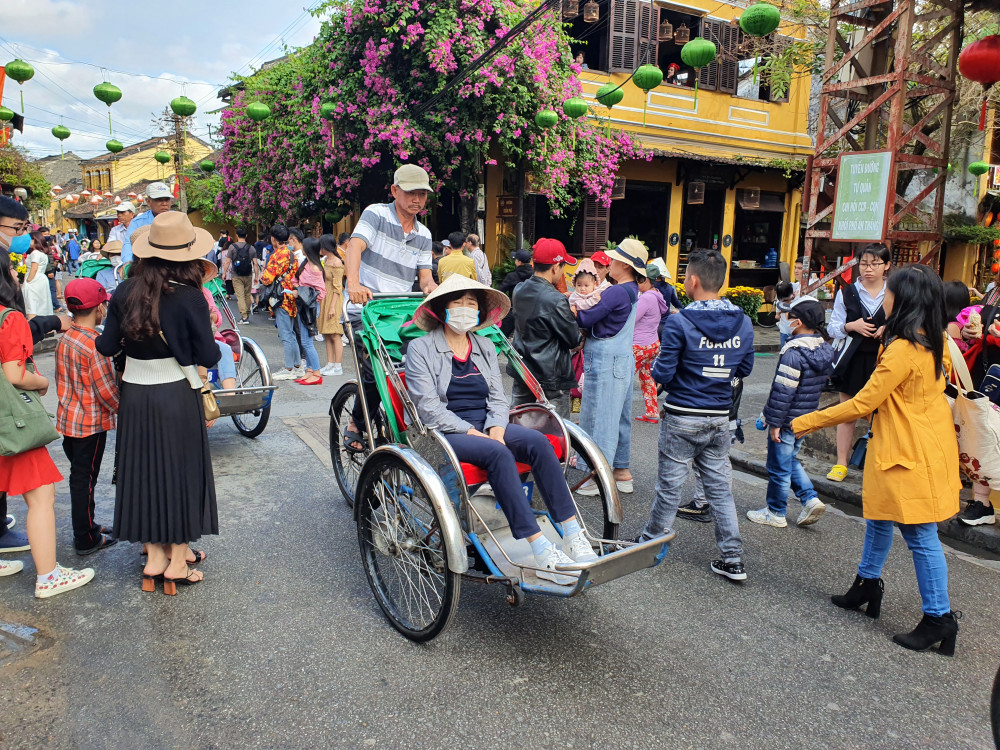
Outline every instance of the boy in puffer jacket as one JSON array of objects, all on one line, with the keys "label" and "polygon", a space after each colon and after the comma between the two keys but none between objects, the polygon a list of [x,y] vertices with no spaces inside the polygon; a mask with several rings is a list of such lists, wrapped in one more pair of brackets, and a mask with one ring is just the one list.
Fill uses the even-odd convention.
[{"label": "boy in puffer jacket", "polygon": [[792,304],[788,314],[791,337],[782,349],[771,391],[763,412],[768,434],[767,468],[769,476],[766,498],[767,506],[760,510],[748,511],[747,516],[751,522],[782,528],[787,526],[786,515],[789,487],[794,491],[803,506],[796,523],[800,526],[813,525],[826,511],[826,505],[820,501],[810,480],[797,458],[804,439],[796,439],[790,426],[793,419],[817,409],[824,386],[831,372],[835,354],[831,346],[823,338],[825,315],[822,305],[811,297],[801,297]]}]

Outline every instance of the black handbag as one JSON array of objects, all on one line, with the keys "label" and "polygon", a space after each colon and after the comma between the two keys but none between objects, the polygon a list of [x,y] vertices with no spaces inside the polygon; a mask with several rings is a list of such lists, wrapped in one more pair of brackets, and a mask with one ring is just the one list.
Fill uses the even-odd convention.
[{"label": "black handbag", "polygon": [[872,435],[871,423],[866,434],[856,440],[852,449],[848,464],[849,468],[864,469],[868,443]]}]

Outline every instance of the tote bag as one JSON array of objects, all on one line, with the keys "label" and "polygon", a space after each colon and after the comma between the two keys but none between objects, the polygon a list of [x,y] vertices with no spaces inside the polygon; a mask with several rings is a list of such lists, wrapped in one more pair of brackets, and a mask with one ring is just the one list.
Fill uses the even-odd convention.
[{"label": "tote bag", "polygon": [[[13,456],[44,446],[60,437],[44,407],[38,392],[18,389],[3,375],[0,379],[0,456]],[[0,315],[0,326],[4,322],[11,309],[7,308]],[[35,372],[34,364],[29,360],[25,366],[30,372]]]},{"label": "tote bag", "polygon": [[985,395],[974,390],[972,378],[961,352],[949,336],[948,341],[953,370],[958,377],[959,387],[948,382],[945,392],[951,407],[958,441],[960,466],[970,480],[989,484],[992,490],[1000,490],[1000,408]]}]

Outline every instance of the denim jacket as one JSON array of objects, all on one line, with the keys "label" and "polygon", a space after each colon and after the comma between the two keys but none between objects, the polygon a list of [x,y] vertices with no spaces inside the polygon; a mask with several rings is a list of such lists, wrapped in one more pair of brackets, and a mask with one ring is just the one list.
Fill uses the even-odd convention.
[{"label": "denim jacket", "polygon": [[[421,420],[427,427],[435,427],[445,433],[466,433],[475,426],[455,415],[447,407],[447,391],[451,381],[453,353],[447,341],[443,328],[439,326],[428,334],[411,342],[406,353],[405,372],[408,392],[414,402]],[[503,388],[495,345],[488,338],[470,333],[472,359],[486,380],[489,390],[487,402],[487,415],[484,430],[497,426],[506,427],[509,421],[508,401]]]}]

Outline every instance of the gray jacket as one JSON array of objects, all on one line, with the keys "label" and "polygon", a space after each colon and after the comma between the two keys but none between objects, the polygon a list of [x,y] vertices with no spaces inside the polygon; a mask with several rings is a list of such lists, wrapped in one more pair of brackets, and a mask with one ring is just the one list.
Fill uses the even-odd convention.
[{"label": "gray jacket", "polygon": [[[451,380],[453,354],[441,326],[424,336],[411,342],[406,353],[405,373],[408,392],[415,404],[420,418],[427,427],[435,427],[445,433],[467,433],[474,426],[448,410],[446,394]],[[470,333],[472,345],[471,356],[473,361],[485,378],[489,389],[485,430],[495,426],[506,427],[509,421],[509,407],[503,388],[495,345],[488,338]]]}]

